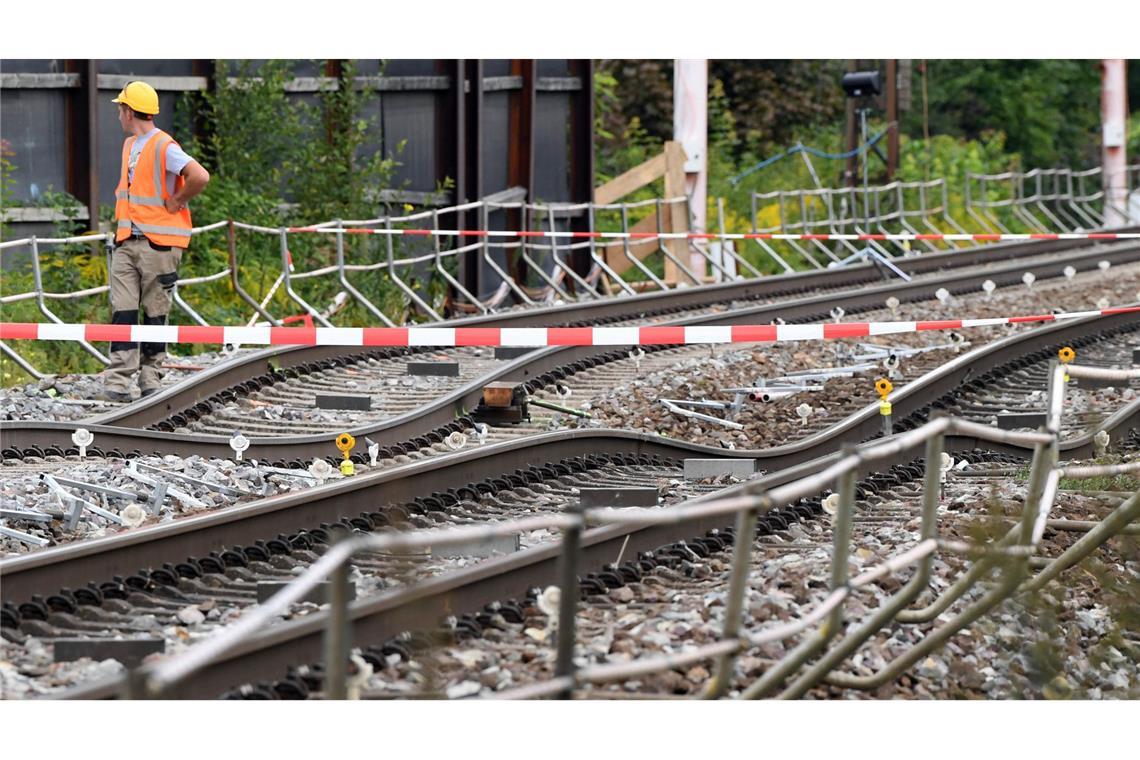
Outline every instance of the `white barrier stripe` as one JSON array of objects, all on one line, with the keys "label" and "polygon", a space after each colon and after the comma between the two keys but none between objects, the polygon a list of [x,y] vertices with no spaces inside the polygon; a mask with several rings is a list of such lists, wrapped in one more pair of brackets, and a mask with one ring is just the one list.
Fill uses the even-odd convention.
[{"label": "white barrier stripe", "polygon": [[824,335],[824,328],[822,324],[810,324],[806,325],[778,325],[776,329],[777,335],[777,341],[818,340],[823,339]]},{"label": "white barrier stripe", "polygon": [[85,340],[86,325],[43,323],[38,327],[38,337],[42,340]]},{"label": "white barrier stripe", "polygon": [[446,347],[455,345],[455,328],[429,328],[409,327],[408,332],[408,346],[435,346]]},{"label": "white barrier stripe", "polygon": [[315,328],[316,336],[316,345],[345,346],[354,346],[363,345],[363,328],[345,327],[323,328],[325,327]]},{"label": "white barrier stripe", "polygon": [[707,343],[732,343],[732,330],[731,326],[687,326],[684,328],[685,334],[685,342],[698,344]]},{"label": "white barrier stripe", "polygon": [[913,321],[905,322],[872,322],[869,326],[869,334],[873,336],[878,335],[884,335],[900,333],[913,332],[916,330],[916,322]]},{"label": "white barrier stripe", "polygon": [[502,328],[500,332],[500,345],[508,347],[544,347],[548,345],[548,337],[547,328]]},{"label": "white barrier stripe", "polygon": [[[456,345],[459,336],[465,345],[541,347],[551,345],[552,330],[558,330],[564,344],[567,335],[584,345],[613,346],[733,343],[755,342],[757,335],[772,336],[782,343],[832,338],[891,335],[918,331],[920,323],[912,321],[867,323],[865,333],[861,323],[847,323],[852,329],[843,329],[840,324],[706,326],[587,327],[583,328],[464,328],[442,327],[368,328],[375,340],[396,340],[393,344],[417,346],[447,347]],[[0,322],[0,340],[85,340],[90,332],[96,342],[105,342],[129,328],[125,335],[130,342],[177,343],[210,343],[220,332],[225,343],[257,345],[296,345],[309,343],[331,346],[362,346],[366,328],[348,327],[322,328],[277,328],[266,326],[181,327],[173,325],[101,325]],[[931,320],[922,324],[925,329],[943,330],[1090,318],[1114,315],[1140,313],[1140,306],[1125,306],[1102,310],[1074,312],[1056,315],[1030,315],[1011,317]]]},{"label": "white barrier stripe", "polygon": [[230,327],[228,326],[224,328],[224,337],[227,344],[240,344],[267,345],[271,344],[271,328],[267,326],[263,327]]},{"label": "white barrier stripe", "polygon": [[1068,312],[1055,314],[1054,316],[1054,320],[1077,319],[1095,316],[1099,316],[1103,313],[1099,311]]},{"label": "white barrier stripe", "polygon": [[1001,318],[971,319],[965,319],[961,320],[963,328],[973,327],[994,326],[1008,324],[1009,322],[1008,318]]},{"label": "white barrier stripe", "polygon": [[593,345],[638,345],[641,341],[639,327],[599,327],[593,329]]},{"label": "white barrier stripe", "polygon": [[169,325],[136,325],[132,327],[132,338],[134,342],[161,343],[177,343],[179,339],[178,327]]}]

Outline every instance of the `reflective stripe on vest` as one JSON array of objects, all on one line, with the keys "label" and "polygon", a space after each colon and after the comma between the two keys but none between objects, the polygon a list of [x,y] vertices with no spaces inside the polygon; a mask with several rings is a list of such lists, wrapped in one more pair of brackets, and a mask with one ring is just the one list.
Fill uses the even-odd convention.
[{"label": "reflective stripe on vest", "polygon": [[[178,227],[170,227],[153,225],[141,223],[134,221],[133,226],[138,228],[143,234],[152,233],[158,235],[181,235],[185,234],[185,229]],[[132,226],[132,220],[122,220],[118,222],[118,230],[125,230],[130,231]]]},{"label": "reflective stripe on vest", "polygon": [[[124,142],[119,186],[116,191],[116,240],[124,240],[132,234],[132,225],[155,244],[186,248],[189,244],[192,224],[189,209],[172,214],[165,209],[165,199],[169,197],[166,186],[166,149],[174,140],[160,129],[150,137],[151,145],[145,146],[140,152],[132,180],[127,180],[131,148],[135,145],[136,137],[127,138]],[[184,184],[183,178],[179,177],[175,180],[176,190]]]}]

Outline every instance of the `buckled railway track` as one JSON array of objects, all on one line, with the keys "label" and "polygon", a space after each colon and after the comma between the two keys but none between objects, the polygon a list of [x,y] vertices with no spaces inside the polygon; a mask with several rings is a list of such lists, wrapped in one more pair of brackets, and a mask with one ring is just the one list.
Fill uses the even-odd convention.
[{"label": "buckled railway track", "polygon": [[[574,373],[626,354],[575,348],[540,350],[485,373],[421,407],[355,430],[383,442],[385,459],[423,457],[354,478],[170,523],[0,561],[0,578],[5,590],[4,626],[17,631],[27,619],[33,632],[52,622],[105,624],[123,611],[104,610],[108,599],[131,603],[131,594],[168,599],[155,607],[167,615],[174,594],[207,593],[207,574],[234,598],[245,599],[258,571],[279,577],[290,573],[293,553],[314,554],[334,533],[443,519],[458,506],[469,520],[507,515],[479,505],[489,495],[491,507],[510,507],[510,493],[541,484],[552,470],[568,492],[584,473],[607,472],[611,478],[666,477],[685,456],[756,458],[768,475],[738,488],[760,488],[785,482],[834,460],[837,441],[867,440],[878,434],[877,410],[866,407],[803,439],[763,451],[732,451],[625,431],[567,430],[490,443],[449,454],[441,444],[450,432],[473,430],[471,417],[454,415],[471,408],[488,379],[523,376],[523,391],[535,394]],[[1138,315],[1128,314],[1051,325],[1001,339],[932,370],[900,390],[894,400],[897,432],[916,426],[943,407],[984,415],[992,410],[982,391],[1021,393],[1041,380],[1040,366],[1062,345],[1075,345],[1095,361],[1118,362],[1140,323]],[[360,643],[398,650],[400,633],[410,630],[433,630],[446,611],[464,611],[450,631],[478,632],[483,606],[525,597],[525,590],[553,582],[557,547],[540,544],[408,587],[391,588],[355,602],[353,627]],[[175,696],[216,696],[243,683],[286,682],[289,665],[318,662],[323,611],[285,622],[198,677]],[[647,556],[608,569],[620,551],[684,554],[667,546],[683,540],[712,552],[724,545],[724,525],[695,523],[647,528],[607,528],[588,532],[584,539],[587,591],[604,592],[615,579],[629,581],[653,561]],[[987,278],[1004,285],[1018,281],[1024,266],[1017,263],[930,281],[866,288],[843,297],[819,296],[706,316],[707,323],[763,321],[779,312],[787,321],[815,319],[838,302],[851,314],[880,307],[888,293],[903,301],[929,297],[936,287],[967,293]],[[228,454],[223,437],[123,428],[141,409],[123,411],[111,424],[89,425],[109,456],[172,443],[181,453]],[[5,423],[5,456],[66,455],[60,441],[75,425]],[[1063,264],[1089,269],[1104,257],[1116,263],[1140,259],[1140,247],[1115,246],[1036,268],[1039,280],[1060,275]],[[287,436],[253,441],[274,455],[273,465],[295,464],[328,436]],[[1110,413],[1093,410],[1091,418],[1116,439],[1133,439],[1140,422],[1140,401]],[[1030,452],[951,436],[946,448],[978,461],[1025,459]],[[811,499],[771,516],[760,528],[773,532],[819,513]],[[219,368],[213,381],[183,384],[141,404],[153,411],[157,401],[172,405],[195,387],[200,392],[227,374]],[[1091,433],[1076,428],[1062,447],[1063,458],[1085,457],[1092,453]],[[324,349],[292,349],[245,360],[246,365],[277,359],[279,365]],[[112,696],[122,685],[121,678],[73,691],[73,696]],[[910,464],[900,461],[887,476],[900,484]],[[387,357],[399,361],[407,355],[393,352]],[[342,357],[308,361],[347,362]]]}]

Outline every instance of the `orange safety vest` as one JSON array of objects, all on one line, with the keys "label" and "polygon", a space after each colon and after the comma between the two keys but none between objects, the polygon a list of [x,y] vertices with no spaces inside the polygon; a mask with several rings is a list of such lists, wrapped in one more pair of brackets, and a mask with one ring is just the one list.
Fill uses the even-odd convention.
[{"label": "orange safety vest", "polygon": [[[149,143],[142,149],[133,173],[133,181],[128,182],[128,168],[131,149],[137,137],[127,137],[123,146],[120,181],[116,191],[116,241],[126,240],[132,233],[132,222],[152,243],[185,249],[189,246],[192,226],[190,210],[186,207],[174,215],[167,211],[163,202],[169,197],[166,187],[166,148],[174,139],[166,133],[156,129],[157,133],[149,139]],[[175,180],[176,192],[184,185],[185,180],[180,176]]]}]

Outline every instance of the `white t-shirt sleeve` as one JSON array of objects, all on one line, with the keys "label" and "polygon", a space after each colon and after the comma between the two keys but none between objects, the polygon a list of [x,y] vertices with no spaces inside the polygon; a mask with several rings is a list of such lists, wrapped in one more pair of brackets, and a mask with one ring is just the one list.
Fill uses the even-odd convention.
[{"label": "white t-shirt sleeve", "polygon": [[189,163],[194,160],[177,145],[172,142],[166,147],[166,166],[167,172],[175,175],[179,175],[185,166]]}]

